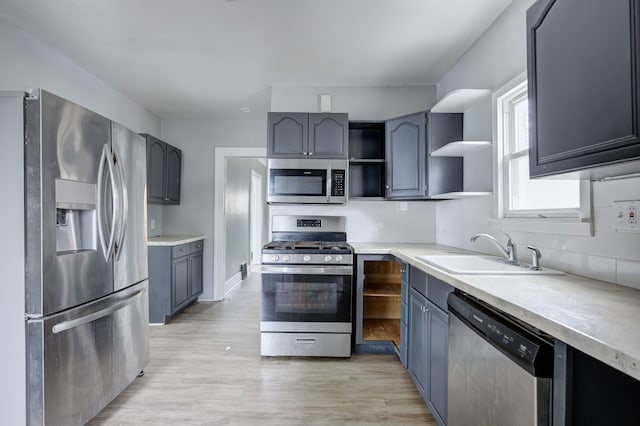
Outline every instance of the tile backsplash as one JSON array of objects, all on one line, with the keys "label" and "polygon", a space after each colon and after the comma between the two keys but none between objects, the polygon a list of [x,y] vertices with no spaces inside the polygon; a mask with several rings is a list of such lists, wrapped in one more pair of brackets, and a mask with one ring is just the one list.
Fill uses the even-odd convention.
[{"label": "tile backsplash", "polygon": [[[537,246],[542,252],[541,265],[579,275],[640,289],[640,233],[615,231],[612,225],[613,219],[612,202],[622,200],[640,200],[640,177],[597,182],[593,182],[593,206],[594,236],[584,236],[531,232],[524,226],[520,229],[508,231],[518,245],[519,260],[530,263],[530,254],[525,246],[530,245]],[[488,244],[470,243],[469,237],[475,233],[481,232],[490,233],[503,242],[506,237],[501,237],[500,222],[493,220],[493,201],[491,197],[447,201],[438,204],[436,219],[436,241],[439,243],[498,255],[494,248]]]}]

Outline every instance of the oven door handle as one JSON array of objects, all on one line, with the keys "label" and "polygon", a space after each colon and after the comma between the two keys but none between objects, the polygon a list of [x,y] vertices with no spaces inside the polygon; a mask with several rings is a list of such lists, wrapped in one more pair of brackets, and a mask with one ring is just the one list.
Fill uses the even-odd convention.
[{"label": "oven door handle", "polygon": [[263,265],[260,271],[264,274],[287,274],[310,275],[352,275],[353,271],[352,266],[301,266],[297,267],[293,266],[273,266]]}]

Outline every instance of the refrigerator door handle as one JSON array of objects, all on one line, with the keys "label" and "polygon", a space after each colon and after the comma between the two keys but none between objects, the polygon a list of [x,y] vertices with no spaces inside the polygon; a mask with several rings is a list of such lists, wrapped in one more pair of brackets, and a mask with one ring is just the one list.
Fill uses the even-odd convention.
[{"label": "refrigerator door handle", "polygon": [[119,301],[108,307],[72,320],[62,322],[57,324],[52,327],[52,333],[57,334],[89,323],[110,315],[113,313],[134,303],[136,298],[144,293],[145,289],[143,288],[127,298],[123,300]]},{"label": "refrigerator door handle", "polygon": [[114,149],[113,153],[115,169],[118,175],[117,179],[119,182],[119,191],[117,195],[119,198],[118,207],[119,215],[113,215],[117,218],[118,222],[114,229],[117,229],[117,236],[114,251],[114,255],[116,259],[119,259],[123,242],[125,236],[126,220],[128,213],[128,196],[126,182],[122,165],[118,153]]},{"label": "refrigerator door handle", "polygon": [[102,247],[105,260],[108,262],[114,249],[116,217],[115,212],[112,212],[111,224],[109,234],[109,239],[107,243],[104,233],[103,214],[104,204],[103,206],[104,190],[104,165],[107,164],[108,173],[112,189],[112,203],[115,208],[118,202],[116,193],[117,187],[112,156],[108,144],[105,144],[102,152],[98,174],[97,212],[98,232],[100,243]]}]

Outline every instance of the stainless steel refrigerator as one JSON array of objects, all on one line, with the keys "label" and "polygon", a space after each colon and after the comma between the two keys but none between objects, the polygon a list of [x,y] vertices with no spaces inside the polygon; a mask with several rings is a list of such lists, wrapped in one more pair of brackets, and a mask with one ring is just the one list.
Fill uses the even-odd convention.
[{"label": "stainless steel refrigerator", "polygon": [[148,274],[146,236],[146,149],[143,137],[108,119],[42,89],[24,97],[25,268],[26,396],[27,424],[83,424],[96,414],[129,385],[147,364],[149,357],[148,334]]}]

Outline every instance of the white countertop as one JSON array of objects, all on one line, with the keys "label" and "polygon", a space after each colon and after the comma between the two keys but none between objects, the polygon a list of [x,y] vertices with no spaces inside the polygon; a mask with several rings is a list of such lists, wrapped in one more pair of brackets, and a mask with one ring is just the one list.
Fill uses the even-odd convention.
[{"label": "white countertop", "polygon": [[428,244],[384,243],[350,243],[354,248],[356,254],[391,254],[463,291],[476,297],[522,320],[589,355],[635,378],[640,380],[640,290],[574,275],[469,275],[451,274],[415,259],[419,255],[462,253],[473,254],[472,252],[440,245]]},{"label": "white countertop", "polygon": [[205,239],[203,235],[163,235],[159,236],[149,237],[147,240],[147,246],[175,246],[192,242],[201,240]]}]

